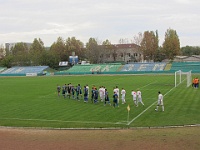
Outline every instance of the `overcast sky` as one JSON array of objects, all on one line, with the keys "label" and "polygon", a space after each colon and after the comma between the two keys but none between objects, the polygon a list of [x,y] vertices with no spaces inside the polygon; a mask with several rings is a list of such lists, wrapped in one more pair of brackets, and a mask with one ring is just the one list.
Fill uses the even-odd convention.
[{"label": "overcast sky", "polygon": [[73,36],[84,43],[88,42],[90,37],[96,38],[100,41],[105,41],[107,38],[113,44],[119,43],[119,39],[126,38],[131,42],[136,35],[140,32],[149,31],[158,31],[161,46],[163,42],[166,30],[170,28],[176,30],[180,40],[181,46],[191,45],[192,46],[200,46],[200,0],[0,0],[0,44],[4,44],[7,42],[33,42],[34,38],[41,38],[45,45],[45,46],[49,46],[60,37],[66,39]]}]

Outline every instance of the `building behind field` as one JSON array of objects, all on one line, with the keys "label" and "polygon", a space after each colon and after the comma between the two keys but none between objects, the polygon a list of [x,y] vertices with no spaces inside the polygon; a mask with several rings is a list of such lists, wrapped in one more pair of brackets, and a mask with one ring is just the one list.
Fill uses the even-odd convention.
[{"label": "building behind field", "polygon": [[[13,49],[17,43],[5,43],[5,48],[7,51],[11,51],[12,47]],[[30,48],[32,44],[33,43],[21,42],[24,43],[28,48],[29,50]],[[20,43],[19,41],[18,43]]]},{"label": "building behind field", "polygon": [[200,55],[194,55],[190,56],[175,56],[174,61],[175,62],[200,62]]},{"label": "building behind field", "polygon": [[106,48],[106,46],[104,46],[105,51],[103,52],[102,53],[100,57],[101,57],[102,62],[126,62],[124,63],[133,62],[142,62],[143,60],[143,53],[139,50],[139,46],[135,44],[115,44],[110,47],[112,48]]}]

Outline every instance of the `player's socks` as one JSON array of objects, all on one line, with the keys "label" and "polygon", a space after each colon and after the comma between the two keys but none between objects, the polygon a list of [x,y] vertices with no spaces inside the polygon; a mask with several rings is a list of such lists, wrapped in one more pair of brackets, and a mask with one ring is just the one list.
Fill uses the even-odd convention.
[{"label": "player's socks", "polygon": [[157,105],[155,110],[158,111],[158,107]]},{"label": "player's socks", "polygon": [[162,111],[164,111],[164,106],[162,106]]}]

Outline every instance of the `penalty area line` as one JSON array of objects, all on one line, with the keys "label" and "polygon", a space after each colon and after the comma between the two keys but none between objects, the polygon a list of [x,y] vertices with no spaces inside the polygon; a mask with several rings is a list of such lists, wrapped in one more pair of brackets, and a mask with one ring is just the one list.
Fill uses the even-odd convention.
[{"label": "penalty area line", "polygon": [[141,87],[139,88],[144,88],[152,84],[158,82],[156,81],[154,82],[152,82],[148,84]]},{"label": "penalty area line", "polygon": [[[129,125],[133,122],[143,114],[150,108],[154,105],[155,105],[157,101],[154,102],[148,107],[138,115],[129,122],[125,125]],[[166,93],[165,93],[163,97],[170,93],[175,87],[174,87],[171,89]]]}]

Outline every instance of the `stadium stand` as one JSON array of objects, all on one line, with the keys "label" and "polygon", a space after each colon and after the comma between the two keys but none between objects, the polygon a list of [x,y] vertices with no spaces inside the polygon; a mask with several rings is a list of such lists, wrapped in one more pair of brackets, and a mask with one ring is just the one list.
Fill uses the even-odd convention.
[{"label": "stadium stand", "polygon": [[124,65],[124,66],[121,70],[122,72],[127,71],[163,71],[166,65],[166,63],[136,63],[132,64],[128,64]]},{"label": "stadium stand", "polygon": [[33,73],[38,74],[42,74],[44,70],[48,68],[48,66],[27,66],[23,67],[19,66],[21,67],[14,67],[7,69],[0,74],[5,75],[24,75]]},{"label": "stadium stand", "polygon": [[167,63],[165,69],[163,70],[168,71],[171,69],[172,64],[171,63]]},{"label": "stadium stand", "polygon": [[171,71],[167,70],[169,71],[164,71],[164,70],[166,66],[166,62],[159,62],[157,63],[135,63],[122,65],[121,63],[103,64],[99,64],[81,65],[76,65],[71,68],[68,70],[58,72],[54,73],[54,75],[58,75],[73,74],[129,74],[148,73],[166,73]]},{"label": "stadium stand", "polygon": [[117,71],[122,65],[117,63],[115,64],[98,64],[82,65],[76,65],[71,68],[68,70],[64,71],[60,71],[60,73],[100,73],[105,72],[103,73],[108,72],[117,72]]},{"label": "stadium stand", "polygon": [[199,73],[200,71],[200,62],[173,62],[171,67],[170,71],[176,71],[181,70],[185,72],[192,71],[194,73]]},{"label": "stadium stand", "polygon": [[0,67],[0,73],[4,71],[6,68],[4,67]]}]

